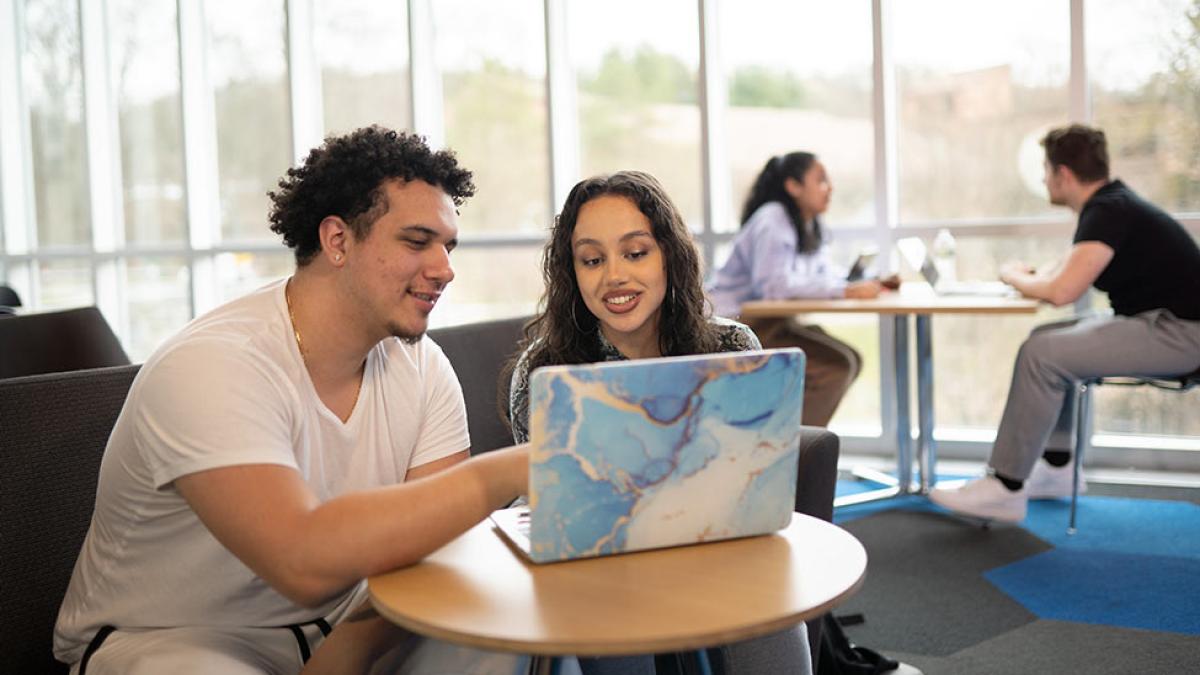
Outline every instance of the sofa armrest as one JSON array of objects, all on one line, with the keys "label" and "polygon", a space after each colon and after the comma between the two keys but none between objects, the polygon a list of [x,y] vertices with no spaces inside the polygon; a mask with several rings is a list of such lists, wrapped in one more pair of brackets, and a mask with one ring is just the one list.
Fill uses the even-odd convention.
[{"label": "sofa armrest", "polygon": [[801,428],[795,511],[831,522],[833,514],[833,504],[837,475],[837,466],[840,449],[840,441],[837,435],[824,428],[806,426]]}]

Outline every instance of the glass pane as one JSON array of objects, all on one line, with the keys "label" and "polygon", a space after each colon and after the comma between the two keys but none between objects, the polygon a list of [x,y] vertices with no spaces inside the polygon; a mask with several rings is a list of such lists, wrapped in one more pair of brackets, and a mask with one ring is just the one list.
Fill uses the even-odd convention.
[{"label": "glass pane", "polygon": [[[42,311],[89,306],[95,304],[92,280],[92,269],[90,261],[86,260],[66,259],[68,260],[48,260],[39,262],[37,266],[40,296],[36,311]],[[25,312],[34,311],[32,307],[25,307]]]},{"label": "glass pane", "polygon": [[[431,327],[460,324],[485,320],[533,314],[543,290],[541,271],[541,246],[526,247],[458,248],[450,257],[456,275],[430,318]],[[497,274],[496,270],[504,270],[505,274]]]},{"label": "glass pane", "polygon": [[290,275],[295,270],[295,258],[289,250],[281,253],[222,253],[215,256],[215,263],[218,286],[218,302],[222,303],[244,295],[270,282]]},{"label": "glass pane", "polygon": [[1087,45],[1094,123],[1107,132],[1113,172],[1152,201],[1170,211],[1200,211],[1200,95],[1200,6],[1192,0],[1155,0],[1151,2],[1131,3],[1118,0],[1088,0],[1086,7]]},{"label": "glass pane", "polygon": [[[727,145],[734,219],[713,224],[718,231],[737,230],[742,205],[756,176],[771,156],[799,150],[815,152],[826,166],[835,188],[834,198],[825,219],[828,225],[873,223],[874,132],[872,110],[872,30],[871,3],[862,0],[834,3],[803,2],[781,3],[768,0],[719,4],[722,66],[728,86]],[[796,29],[819,11],[823,29],[806,32],[803,40],[795,39]]]},{"label": "glass pane", "polygon": [[830,423],[830,427],[839,433],[861,436],[879,436],[881,432],[881,365],[878,317],[873,315],[833,314],[829,315],[812,315],[808,318],[832,336],[847,343],[857,351],[862,358],[862,369],[858,377],[847,392]]},{"label": "glass pane", "polygon": [[690,226],[698,230],[702,223],[700,121],[697,104],[698,34],[697,3],[677,0],[650,3],[627,0],[602,3],[568,3],[570,53],[577,74],[580,123],[581,175],[585,176],[625,169],[639,169],[655,175],[663,184]]},{"label": "glass pane", "polygon": [[902,222],[989,217],[1026,216],[1051,212],[1041,180],[1043,153],[1038,142],[1048,128],[1067,122],[1070,34],[1068,3],[1024,0],[1002,3],[966,3],[955,0],[909,0],[893,14],[898,118],[899,208]]},{"label": "glass pane", "polygon": [[456,0],[433,3],[439,62],[442,72],[447,146],[455,151],[464,165],[474,172],[477,193],[462,210],[463,233],[483,231],[542,231],[550,225],[543,4],[540,0],[485,3]]},{"label": "glass pane", "polygon": [[269,204],[266,193],[275,188],[279,178],[292,163],[289,88],[287,78],[284,3],[280,0],[250,0],[236,3],[208,3],[206,7],[209,24],[209,61],[215,93],[221,233],[224,239],[274,239],[266,223]]},{"label": "glass pane", "polygon": [[189,272],[185,259],[171,257],[167,258],[136,258],[127,260],[125,264],[126,280],[126,293],[130,323],[130,334],[124,342],[132,362],[142,362],[167,338],[184,326],[190,318]]},{"label": "glass pane", "polygon": [[1095,388],[1094,405],[1094,432],[1099,433],[1108,433],[1169,436],[1174,435],[1200,437],[1200,415],[1196,414],[1196,391],[1183,393],[1163,391],[1150,386],[1132,387],[1102,386]]},{"label": "glass pane", "polygon": [[[1071,306],[1054,309],[1045,304],[1036,315],[939,315],[932,319],[935,410],[937,427],[967,427],[993,429],[998,425],[1005,402],[1018,349],[1033,327],[1038,324],[1067,318],[1074,313]],[[1067,242],[1057,238],[1009,237],[959,237],[955,241],[958,270],[970,270],[969,278],[996,279],[1000,265],[1015,258],[1037,266],[1046,264],[1064,252]]]},{"label": "glass pane", "polygon": [[375,124],[399,130],[411,127],[410,84],[407,8],[405,2],[382,3],[371,0],[318,0],[315,27],[318,58],[320,62],[325,134],[344,133],[360,127]]},{"label": "glass pane", "polygon": [[135,244],[182,243],[186,237],[179,59],[176,3],[171,0],[112,0],[109,43],[115,71],[116,96],[118,102],[124,213],[127,242]]},{"label": "glass pane", "polygon": [[87,177],[85,132],[83,122],[82,80],[78,5],[73,0],[25,0],[24,7],[26,37],[22,59],[25,98],[29,108],[29,117],[38,241],[41,247],[63,245],[89,245],[91,240]]}]

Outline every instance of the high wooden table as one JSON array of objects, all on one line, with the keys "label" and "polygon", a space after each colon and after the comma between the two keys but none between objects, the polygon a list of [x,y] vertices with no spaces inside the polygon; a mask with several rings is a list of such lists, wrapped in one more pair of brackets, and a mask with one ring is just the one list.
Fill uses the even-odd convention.
[{"label": "high wooden table", "polygon": [[768,634],[823,614],[857,591],[864,579],[867,553],[853,536],[833,524],[796,513],[788,527],[775,534],[721,542],[542,565],[531,564],[511,548],[486,520],[415,565],[368,579],[371,602],[382,616],[418,634],[478,648],[546,656],[572,655],[587,656],[646,654],[700,649]]},{"label": "high wooden table", "polygon": [[[904,283],[899,292],[886,292],[874,299],[804,299],[748,302],[741,307],[741,318],[789,317],[807,313],[871,313],[892,316],[895,328],[894,359],[897,414],[897,478],[876,471],[856,470],[857,475],[889,487],[839,498],[834,502],[838,507],[918,492],[924,494],[936,483],[936,446],[933,436],[934,419],[931,318],[937,314],[982,314],[995,315],[1036,313],[1039,301],[1022,297],[951,296],[937,295],[925,283]],[[908,320],[911,315],[916,317],[916,341],[918,429],[917,448],[919,488],[914,490],[911,484],[912,462],[909,379],[909,335]]]}]

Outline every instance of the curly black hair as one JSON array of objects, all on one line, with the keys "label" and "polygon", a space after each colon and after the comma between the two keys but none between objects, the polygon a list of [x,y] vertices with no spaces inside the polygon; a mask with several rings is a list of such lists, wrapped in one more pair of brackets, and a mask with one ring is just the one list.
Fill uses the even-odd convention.
[{"label": "curly black hair", "polygon": [[320,250],[319,223],[328,216],[337,216],[347,223],[356,238],[364,238],[376,220],[387,212],[388,204],[383,184],[390,180],[410,181],[418,179],[443,189],[458,207],[476,192],[471,172],[460,166],[453,151],[431,151],[423,137],[373,125],[339,136],[328,136],[322,145],[312,150],[301,166],[291,168],[278,184],[279,190],[267,193],[273,204],[269,217],[272,231],[282,235],[284,243],[293,250],[299,267],[308,264]]}]

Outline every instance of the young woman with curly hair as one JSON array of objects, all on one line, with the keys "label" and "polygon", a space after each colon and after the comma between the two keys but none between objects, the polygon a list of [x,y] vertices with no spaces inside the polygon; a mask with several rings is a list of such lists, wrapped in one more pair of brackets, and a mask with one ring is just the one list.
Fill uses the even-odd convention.
[{"label": "young woman with curly hair", "polygon": [[710,316],[703,290],[699,256],[679,211],[655,177],[633,170],[584,179],[570,191],[543,253],[543,275],[546,288],[540,311],[526,327],[523,353],[510,365],[509,420],[518,443],[528,438],[528,375],[540,366],[755,349],[760,347],[758,340],[744,325]]},{"label": "young woman with curly hair", "polygon": [[[543,275],[546,288],[539,313],[526,326],[523,352],[509,366],[500,385],[509,384],[509,418],[516,443],[527,442],[529,373],[542,366],[760,349],[759,339],[744,324],[712,316],[703,290],[699,255],[679,211],[654,176],[635,170],[586,178],[571,190],[543,251]],[[579,659],[583,674],[654,673],[656,661],[669,673],[675,655]],[[802,623],[789,643],[799,645],[794,672],[807,673],[810,662],[806,629]],[[763,647],[755,639],[730,646],[736,652],[752,653]]]}]

